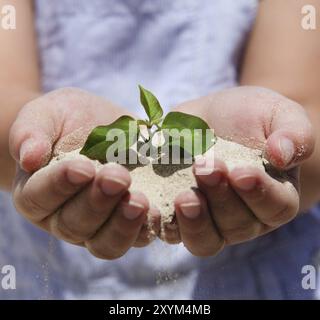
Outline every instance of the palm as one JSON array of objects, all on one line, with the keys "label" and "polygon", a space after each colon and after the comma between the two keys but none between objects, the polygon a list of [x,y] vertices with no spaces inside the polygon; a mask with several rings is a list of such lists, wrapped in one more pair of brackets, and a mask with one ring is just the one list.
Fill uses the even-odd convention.
[{"label": "palm", "polygon": [[[293,219],[297,213],[299,207],[298,184],[298,164],[312,153],[313,140],[310,122],[301,106],[272,91],[254,87],[240,87],[223,91],[216,94],[186,103],[178,107],[179,111],[192,113],[201,117],[213,128],[218,136],[253,148],[257,148],[263,151],[265,157],[270,161],[272,169],[267,174],[259,169],[251,167],[239,167],[229,171],[224,163],[217,158],[213,165],[213,172],[209,175],[195,176],[201,193],[190,192],[179,196],[176,200],[176,212],[181,238],[187,248],[196,255],[212,255],[221,249],[224,244],[233,244],[249,240],[259,236]],[[197,229],[201,237],[197,236]]]},{"label": "palm", "polygon": [[[11,130],[11,136],[12,154],[20,165],[17,173],[13,190],[15,204],[19,212],[23,214],[27,219],[61,239],[87,247],[89,251],[100,258],[113,259],[122,256],[131,246],[146,246],[153,238],[147,237],[148,229],[144,224],[148,211],[152,216],[158,217],[157,212],[149,208],[148,201],[144,195],[128,191],[131,180],[128,170],[119,165],[106,164],[100,170],[96,170],[92,162],[84,157],[67,161],[59,161],[54,164],[46,166],[51,157],[59,151],[68,151],[81,147],[89,132],[95,126],[108,123],[113,121],[122,114],[121,109],[99,98],[78,89],[60,89],[30,102],[20,113]],[[156,234],[159,223],[155,217]]]}]

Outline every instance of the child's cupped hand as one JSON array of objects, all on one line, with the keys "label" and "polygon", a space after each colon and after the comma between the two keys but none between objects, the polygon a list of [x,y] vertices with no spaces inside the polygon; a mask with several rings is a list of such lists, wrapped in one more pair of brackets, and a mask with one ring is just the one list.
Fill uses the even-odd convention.
[{"label": "child's cupped hand", "polygon": [[[78,160],[62,161],[55,165],[39,170],[48,163],[55,151],[68,151],[81,147],[93,127],[111,122],[125,113],[122,109],[100,98],[78,89],[69,88],[56,90],[29,103],[22,109],[12,127],[10,137],[11,152],[17,163],[17,173],[13,188],[13,196],[16,207],[28,220],[57,237],[74,244],[85,246],[95,256],[106,259],[113,259],[122,256],[133,246],[145,246],[152,240],[146,223],[148,210],[152,216],[155,235],[159,232],[159,211],[150,207],[144,194],[128,192],[131,180],[129,173],[123,166],[108,163],[98,172],[90,160]],[[179,227],[176,231],[177,241],[181,239],[190,252],[199,256],[214,255],[227,244],[233,244],[249,240],[264,234],[293,219],[297,214],[299,207],[299,165],[312,154],[314,143],[312,127],[303,108],[297,104],[269,90],[253,87],[238,87],[183,104],[177,110],[201,116],[214,129],[217,135],[251,147],[261,149],[274,168],[266,173],[259,169],[251,167],[236,168],[230,172],[221,160],[215,159],[212,173],[208,175],[196,175],[199,191],[190,191],[179,195],[175,202],[176,219]]]},{"label": "child's cupped hand", "polygon": [[208,175],[197,175],[194,169],[200,192],[190,191],[179,195],[175,202],[176,219],[178,224],[177,235],[192,254],[200,256],[208,256],[216,254],[226,245],[235,244],[256,238],[290,221],[297,215],[299,208],[299,165],[311,155],[314,147],[314,138],[312,126],[303,108],[296,103],[272,91],[256,87],[239,87],[234,89],[229,89],[213,95],[183,104],[176,109],[180,111],[197,115],[206,120],[218,136],[255,148],[263,150],[264,157],[272,164],[273,169],[267,173],[260,169],[252,167],[237,167],[230,172],[221,160],[215,159],[212,173]]},{"label": "child's cupped hand", "polygon": [[132,246],[145,246],[152,240],[149,235],[146,222],[148,210],[154,218],[154,229],[159,225],[159,213],[154,209],[149,208],[149,202],[143,194],[129,192],[130,178],[129,172],[122,166],[115,164],[107,164],[97,172],[91,160],[78,160],[62,161],[58,164],[40,169],[48,163],[55,150],[69,151],[81,147],[90,131],[93,127],[111,122],[124,113],[121,109],[100,98],[78,89],[67,88],[54,91],[28,103],[20,112],[11,129],[10,136],[11,154],[17,162],[17,173],[13,188],[13,199],[18,211],[31,222],[59,238],[74,244],[85,246],[94,255],[100,258],[111,259],[120,257]]}]

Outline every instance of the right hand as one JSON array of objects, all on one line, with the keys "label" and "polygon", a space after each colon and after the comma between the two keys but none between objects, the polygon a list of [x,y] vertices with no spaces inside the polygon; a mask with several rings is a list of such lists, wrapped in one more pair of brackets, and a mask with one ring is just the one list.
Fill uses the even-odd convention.
[{"label": "right hand", "polygon": [[129,172],[122,166],[115,164],[106,164],[97,173],[91,159],[63,161],[52,166],[45,166],[57,151],[70,151],[81,147],[85,141],[88,134],[94,126],[109,124],[124,113],[121,109],[102,99],[79,89],[66,88],[54,91],[32,101],[22,108],[11,129],[10,136],[11,153],[17,164],[17,171],[13,189],[14,204],[19,212],[32,223],[44,229],[56,237],[74,244],[85,246],[94,255],[103,259],[114,259],[123,255],[133,246],[141,247],[146,245],[152,240],[149,236],[149,231],[146,224],[148,211],[150,212],[153,222],[155,234],[159,233],[159,213],[154,209],[149,208],[148,200],[143,194],[129,192],[130,180]]}]

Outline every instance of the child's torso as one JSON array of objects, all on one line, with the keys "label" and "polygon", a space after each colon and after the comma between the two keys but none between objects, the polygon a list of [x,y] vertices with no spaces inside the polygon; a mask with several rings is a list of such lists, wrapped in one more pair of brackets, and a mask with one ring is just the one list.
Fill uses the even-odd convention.
[{"label": "child's torso", "polygon": [[46,91],[59,87],[70,86],[81,87],[97,93],[133,111],[139,111],[137,84],[141,84],[155,92],[167,109],[180,102],[201,96],[221,88],[234,85],[237,77],[237,67],[242,47],[255,15],[256,0],[130,0],[69,0],[60,2],[36,1],[37,25],[40,54],[42,64],[43,86]]}]

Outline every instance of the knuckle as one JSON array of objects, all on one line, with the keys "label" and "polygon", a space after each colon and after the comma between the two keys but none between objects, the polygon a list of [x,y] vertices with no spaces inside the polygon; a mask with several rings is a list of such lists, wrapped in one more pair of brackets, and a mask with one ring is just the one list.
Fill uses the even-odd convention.
[{"label": "knuckle", "polygon": [[125,254],[121,252],[110,248],[103,248],[94,241],[88,241],[84,243],[90,253],[96,257],[100,259],[107,260],[114,260],[119,258]]},{"label": "knuckle", "polygon": [[286,223],[290,221],[296,216],[297,212],[297,208],[287,205],[286,207],[275,214],[274,214],[269,218],[265,219],[264,223],[268,225],[269,226],[274,227],[279,226]]},{"label": "knuckle", "polygon": [[66,176],[67,168],[66,166],[63,166],[59,168],[59,172],[57,174],[56,172],[51,174],[52,178],[52,185],[51,183],[52,188],[52,192],[59,197],[64,198],[64,197],[68,197],[74,193],[76,187],[69,182]]},{"label": "knuckle", "polygon": [[225,246],[225,242],[224,239],[220,238],[218,240],[212,243],[206,245],[202,245],[188,248],[189,251],[194,255],[198,257],[208,257],[217,255],[224,247]]},{"label": "knuckle", "polygon": [[195,221],[194,222],[193,226],[192,224],[184,225],[182,229],[181,230],[182,233],[186,236],[194,238],[195,237],[199,237],[205,234],[208,234],[208,232],[212,232],[211,229],[212,229],[212,225],[211,221],[204,220]]},{"label": "knuckle", "polygon": [[39,202],[35,200],[34,196],[30,193],[28,192],[24,192],[18,196],[15,197],[15,201],[18,208],[23,213],[29,218],[33,221],[40,221],[42,220],[49,214],[46,208],[39,204]]},{"label": "knuckle", "polygon": [[136,230],[133,230],[129,228],[121,228],[121,226],[116,224],[112,229],[114,229],[111,231],[113,235],[112,236],[113,241],[117,243],[118,242],[124,243],[131,242],[132,239],[136,236],[137,232]]},{"label": "knuckle", "polygon": [[245,196],[247,200],[249,200],[253,205],[261,202],[265,200],[267,192],[267,187],[258,186],[258,187],[253,190],[249,192],[246,192]]},{"label": "knuckle", "polygon": [[52,218],[51,223],[51,231],[55,234],[60,238],[67,240],[71,242],[82,242],[92,237],[92,232],[82,230],[78,229],[71,225],[65,222],[60,211],[60,212],[55,214]]},{"label": "knuckle", "polygon": [[92,222],[99,223],[108,219],[113,211],[115,205],[117,204],[116,199],[108,199],[108,197],[99,193],[97,196],[95,187],[93,187],[89,187],[83,191],[84,201],[81,201],[81,205],[82,209],[80,209],[84,212],[90,213],[90,218]]},{"label": "knuckle", "polygon": [[95,200],[91,195],[91,190],[88,190],[88,193],[86,190],[84,195],[85,197],[84,201],[79,199],[75,200],[75,205],[80,209],[81,207],[81,212],[83,212],[89,219],[89,216],[92,223],[96,223],[98,224],[103,222],[108,216],[108,211],[105,207],[105,204],[103,204],[99,201],[93,201]]},{"label": "knuckle", "polygon": [[237,226],[229,229],[219,229],[220,233],[225,240],[228,245],[234,244],[237,243],[256,238],[259,234],[262,228],[262,224],[258,222],[250,222],[252,223]]}]

